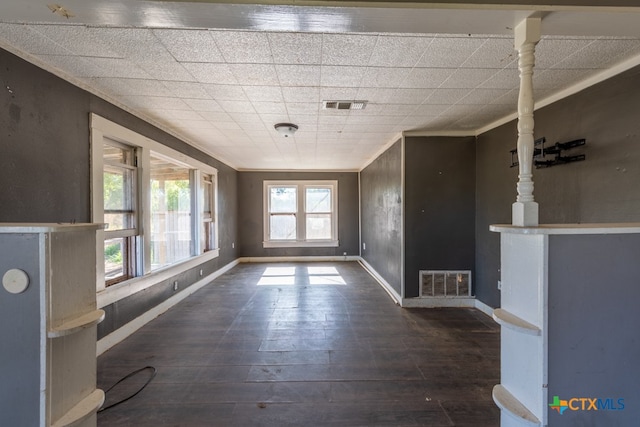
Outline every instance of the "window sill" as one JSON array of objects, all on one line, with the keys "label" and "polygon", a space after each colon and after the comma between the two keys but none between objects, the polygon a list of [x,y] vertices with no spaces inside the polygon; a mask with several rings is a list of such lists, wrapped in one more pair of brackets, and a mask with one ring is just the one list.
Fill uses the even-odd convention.
[{"label": "window sill", "polygon": [[143,290],[153,286],[161,282],[202,264],[219,256],[219,249],[215,249],[200,255],[192,257],[173,265],[160,269],[156,270],[145,275],[127,280],[110,286],[97,292],[97,307],[102,308]]},{"label": "window sill", "polygon": [[339,240],[330,240],[328,241],[263,241],[263,248],[284,248],[301,247],[299,248],[308,247],[339,247]]}]

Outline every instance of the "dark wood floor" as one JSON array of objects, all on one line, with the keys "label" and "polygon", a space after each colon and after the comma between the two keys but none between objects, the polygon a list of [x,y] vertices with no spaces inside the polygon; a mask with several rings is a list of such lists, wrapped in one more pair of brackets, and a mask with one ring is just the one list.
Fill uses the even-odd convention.
[{"label": "dark wood floor", "polygon": [[[403,309],[393,303],[387,294],[356,262],[333,263],[240,264],[98,358],[98,385],[104,390],[133,370],[149,365],[157,368],[157,375],[142,392],[127,402],[99,414],[98,426],[498,426],[499,412],[491,398],[491,388],[499,382],[499,327],[483,313],[473,309]],[[150,375],[147,370],[118,385],[107,397],[108,404],[134,389]]]}]

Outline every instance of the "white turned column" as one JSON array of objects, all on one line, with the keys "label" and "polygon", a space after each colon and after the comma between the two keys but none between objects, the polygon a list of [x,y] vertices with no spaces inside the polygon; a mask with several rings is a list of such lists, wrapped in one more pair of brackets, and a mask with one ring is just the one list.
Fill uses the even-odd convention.
[{"label": "white turned column", "polygon": [[517,148],[519,167],[519,180],[517,184],[517,200],[512,206],[512,224],[518,226],[538,226],[538,205],[534,200],[533,192],[534,186],[532,175],[534,143],[534,110],[533,87],[533,69],[535,61],[535,47],[540,39],[540,18],[527,18],[515,27],[515,48],[519,54],[520,88],[518,103],[518,135]]}]

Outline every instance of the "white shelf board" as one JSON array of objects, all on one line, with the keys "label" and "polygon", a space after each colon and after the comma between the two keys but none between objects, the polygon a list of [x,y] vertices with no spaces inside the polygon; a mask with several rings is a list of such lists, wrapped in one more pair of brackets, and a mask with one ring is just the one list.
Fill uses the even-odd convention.
[{"label": "white shelf board", "polygon": [[540,426],[541,424],[540,420],[502,385],[500,384],[494,386],[492,394],[493,400],[500,409],[525,422],[531,426]]},{"label": "white shelf board", "polygon": [[96,389],[72,408],[60,418],[50,425],[53,427],[67,427],[77,425],[98,411],[104,402],[105,396],[104,392],[100,389]]},{"label": "white shelf board", "polygon": [[561,235],[584,234],[636,234],[640,233],[640,223],[587,223],[583,224],[543,224],[533,227],[523,227],[506,224],[495,224],[490,226],[490,230],[494,232],[517,234],[538,235]]},{"label": "white shelf board", "polygon": [[531,323],[526,321],[504,309],[498,308],[493,311],[493,318],[500,325],[519,332],[536,336],[541,336],[541,329]]},{"label": "white shelf board", "polygon": [[98,324],[105,318],[105,311],[98,309],[55,327],[48,331],[47,336],[49,338],[55,338],[70,335],[84,329]]}]

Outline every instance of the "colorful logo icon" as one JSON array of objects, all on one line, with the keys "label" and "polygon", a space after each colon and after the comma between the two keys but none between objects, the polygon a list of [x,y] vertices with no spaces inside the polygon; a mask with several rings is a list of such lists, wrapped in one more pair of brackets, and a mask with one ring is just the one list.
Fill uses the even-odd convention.
[{"label": "colorful logo icon", "polygon": [[559,399],[559,396],[554,396],[553,401],[553,402],[549,404],[549,406],[552,410],[556,410],[559,414],[563,414],[568,408],[568,401]]}]

